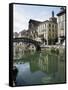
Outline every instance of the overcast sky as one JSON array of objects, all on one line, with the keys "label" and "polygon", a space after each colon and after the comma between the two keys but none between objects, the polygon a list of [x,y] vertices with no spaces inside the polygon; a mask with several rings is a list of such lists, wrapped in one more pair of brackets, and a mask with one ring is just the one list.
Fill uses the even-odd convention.
[{"label": "overcast sky", "polygon": [[27,30],[28,28],[28,23],[30,19],[32,19],[40,21],[44,21],[49,19],[52,15],[52,11],[54,11],[56,17],[56,14],[60,11],[60,7],[56,7],[46,6],[38,6],[26,5],[14,4],[14,19],[13,17],[14,23],[14,30],[12,31],[17,32],[19,32],[25,29]]}]

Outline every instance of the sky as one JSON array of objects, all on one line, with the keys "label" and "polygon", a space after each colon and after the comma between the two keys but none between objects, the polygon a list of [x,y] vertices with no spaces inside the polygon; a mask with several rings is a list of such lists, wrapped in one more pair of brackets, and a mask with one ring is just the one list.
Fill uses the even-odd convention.
[{"label": "sky", "polygon": [[52,15],[52,11],[54,11],[55,17],[56,15],[60,10],[60,7],[44,6],[36,6],[32,5],[34,6],[30,5],[24,5],[18,4],[14,4],[14,8],[13,6],[14,10],[13,8],[14,16],[13,17],[14,23],[13,27],[14,31],[13,29],[14,32],[19,32],[25,29],[26,31],[28,28],[28,24],[30,23],[28,23],[30,19],[41,21],[44,21],[49,19]]}]

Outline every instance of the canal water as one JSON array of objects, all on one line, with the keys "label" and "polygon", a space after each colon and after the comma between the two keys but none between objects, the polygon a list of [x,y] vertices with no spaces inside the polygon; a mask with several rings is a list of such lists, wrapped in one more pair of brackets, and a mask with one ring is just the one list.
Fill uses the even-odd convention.
[{"label": "canal water", "polygon": [[64,83],[65,81],[65,55],[63,54],[59,55],[61,54],[58,55],[53,53],[37,52],[33,52],[35,53],[26,53],[26,54],[21,56],[21,59],[15,59],[14,62],[14,66],[16,66],[18,70],[18,72],[16,76],[16,86],[25,85],[29,85],[44,84],[49,84],[60,83]]}]

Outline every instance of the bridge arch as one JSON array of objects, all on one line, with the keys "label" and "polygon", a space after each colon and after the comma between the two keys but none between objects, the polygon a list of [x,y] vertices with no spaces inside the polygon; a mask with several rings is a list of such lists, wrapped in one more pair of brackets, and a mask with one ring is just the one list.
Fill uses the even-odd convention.
[{"label": "bridge arch", "polygon": [[28,38],[23,37],[19,38],[13,38],[13,42],[19,42],[17,43],[22,42],[24,42],[25,44],[25,42],[30,44],[34,44],[35,48],[36,46],[36,51],[40,51],[41,49],[40,44],[41,46],[41,42],[39,42],[35,40]]}]

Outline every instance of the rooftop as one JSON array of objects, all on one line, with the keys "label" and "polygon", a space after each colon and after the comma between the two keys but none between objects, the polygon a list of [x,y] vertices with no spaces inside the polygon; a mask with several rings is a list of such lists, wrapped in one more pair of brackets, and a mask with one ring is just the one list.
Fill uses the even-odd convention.
[{"label": "rooftop", "polygon": [[41,23],[41,21],[37,21],[37,20],[30,19],[29,22],[30,24],[30,22],[37,23]]},{"label": "rooftop", "polygon": [[60,16],[64,14],[65,12],[66,14],[66,9],[64,8],[65,9],[61,8],[60,7],[60,12],[56,15],[59,16]]}]

